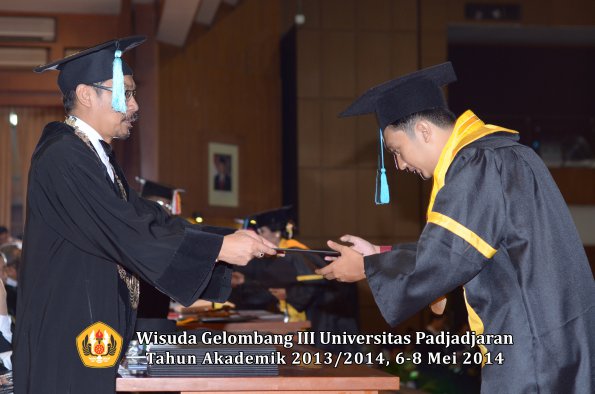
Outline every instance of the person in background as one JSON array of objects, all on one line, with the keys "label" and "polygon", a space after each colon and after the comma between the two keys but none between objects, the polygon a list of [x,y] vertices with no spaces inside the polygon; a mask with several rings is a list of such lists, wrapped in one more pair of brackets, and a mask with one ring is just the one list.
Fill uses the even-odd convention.
[{"label": "person in background", "polygon": [[341,253],[341,257],[318,272],[327,278],[350,282],[367,279],[377,304],[388,324],[395,325],[459,286],[463,286],[470,328],[476,334],[498,335],[499,340],[479,345],[483,355],[482,392],[531,393],[591,393],[595,391],[593,376],[595,347],[595,285],[583,246],[566,205],[546,166],[531,148],[518,143],[518,132],[498,126],[486,124],[470,110],[457,117],[448,109],[441,87],[456,80],[452,64],[444,63],[384,83],[370,89],[341,114],[347,116],[375,113],[378,121],[380,142],[378,202],[385,203],[389,201],[382,156],[386,152],[393,156],[397,169],[417,174],[423,179],[433,178],[433,187],[427,212],[427,222],[417,243],[383,248],[359,237],[344,235],[340,240],[351,243],[350,247],[329,241],[327,245]]},{"label": "person in background", "polygon": [[17,297],[18,275],[19,268],[21,264],[21,257],[22,251],[18,244],[6,244],[0,247],[0,251],[4,256],[4,264],[1,271],[0,277],[5,286],[6,297],[6,301],[9,315],[15,318],[16,316]]},{"label": "person in background", "polygon": [[[11,360],[12,352],[12,319],[8,312],[7,301],[7,293],[3,281],[0,281],[0,365],[0,373],[3,373],[7,370],[12,370],[12,364]],[[0,263],[6,263],[6,256],[0,251]]]},{"label": "person in background", "polygon": [[[140,291],[139,304],[137,314],[137,328],[142,330],[145,325],[142,323],[150,323],[142,319],[167,319],[169,313],[171,298],[141,278],[139,278]],[[158,203],[169,215],[180,215],[182,210],[180,193],[184,192],[184,190],[146,179],[138,177],[136,179],[141,185],[141,189],[140,194],[142,198]]]},{"label": "person in background", "polygon": [[20,248],[22,243],[21,240],[12,236],[8,228],[4,226],[0,226],[0,246],[1,246],[5,244],[14,244],[19,246]]},{"label": "person in background", "polygon": [[2,245],[6,243],[9,243],[10,238],[10,234],[7,227],[3,226],[0,226],[0,245]]},{"label": "person in background", "polygon": [[[269,292],[275,296],[282,311],[284,307],[292,320],[310,320],[313,332],[327,331],[337,333],[357,334],[359,330],[358,321],[358,301],[356,284],[321,281],[317,279],[291,283],[289,280],[296,276],[300,278],[311,278],[316,269],[326,265],[322,257],[314,253],[287,252],[283,258],[254,260],[245,267],[238,268],[243,272],[247,272],[246,280],[262,281],[269,284]],[[281,208],[249,216],[244,221],[244,228],[251,228],[280,248],[308,250],[308,247],[294,238],[296,230],[292,206],[287,206]],[[355,352],[361,350],[357,344],[318,344],[317,346],[325,350],[336,352],[345,351]],[[286,270],[293,265],[293,270],[285,273],[277,273],[269,267],[280,267],[280,262]],[[274,286],[274,280],[280,281],[284,276],[291,285],[283,286]],[[263,300],[272,299],[262,291],[252,297]]]},{"label": "person in background", "polygon": [[[170,215],[157,203],[142,198],[129,186],[109,144],[115,139],[127,139],[140,108],[135,98],[136,84],[131,69],[122,58],[123,53],[145,42],[145,37],[133,36],[106,42],[68,57],[37,68],[36,73],[56,69],[67,118],[62,122],[52,122],[45,126],[32,157],[28,181],[27,206],[22,268],[19,274],[17,314],[13,343],[14,388],[16,393],[72,393],[101,394],[114,392],[118,363],[128,345],[134,333],[139,297],[139,277],[184,305],[189,305],[199,298],[218,301],[226,300],[230,291],[231,265],[244,265],[252,258],[276,253],[269,242],[252,232],[202,227]],[[92,347],[84,340],[94,336],[86,331],[100,323],[118,333],[122,340],[108,344],[112,353],[109,363],[88,367],[83,361],[94,362],[92,358],[83,359],[78,352],[107,352],[107,346]]]},{"label": "person in background", "polygon": [[[254,259],[247,266],[236,268],[233,274],[238,285],[233,291],[230,300],[243,309],[270,309],[271,304],[276,304],[277,309],[286,314],[288,321],[307,321],[305,308],[311,303],[316,292],[316,288],[304,283],[299,283],[299,277],[312,274],[317,266],[315,260],[317,256],[291,253],[279,259]],[[290,248],[309,249],[294,239],[293,234],[292,208],[288,206],[248,216],[244,221],[243,228],[252,230],[270,242],[278,248]]]}]

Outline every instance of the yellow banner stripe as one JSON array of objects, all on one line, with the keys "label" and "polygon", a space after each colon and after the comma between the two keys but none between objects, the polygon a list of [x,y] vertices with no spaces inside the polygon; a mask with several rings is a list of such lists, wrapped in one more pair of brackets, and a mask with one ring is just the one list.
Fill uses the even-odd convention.
[{"label": "yellow banner stripe", "polygon": [[451,218],[437,212],[430,212],[428,216],[428,223],[433,223],[442,227],[443,227],[457,235],[463,239],[471,245],[487,258],[491,258],[498,251],[493,248],[479,236],[469,229]]}]

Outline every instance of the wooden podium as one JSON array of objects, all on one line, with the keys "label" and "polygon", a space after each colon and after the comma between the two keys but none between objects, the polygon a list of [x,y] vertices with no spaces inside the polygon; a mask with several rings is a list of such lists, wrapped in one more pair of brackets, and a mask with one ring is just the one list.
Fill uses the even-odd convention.
[{"label": "wooden podium", "polygon": [[328,394],[334,393],[351,394],[374,394],[381,390],[399,390],[399,378],[376,369],[364,366],[347,365],[335,368],[328,366],[297,366],[279,365],[280,375],[273,377],[175,377],[144,377],[118,378],[116,382],[117,391],[145,392],[158,391],[178,391],[184,394],[223,394],[241,392],[241,394],[274,393],[297,394],[307,393]]},{"label": "wooden podium", "polygon": [[[229,377],[126,377],[116,379],[116,392],[180,392],[184,394],[227,394],[239,392],[243,394],[272,393],[298,394],[305,393],[330,394],[334,393],[351,394],[372,394],[382,390],[399,390],[399,378],[370,367],[358,365],[340,365],[336,368],[323,365],[279,365],[279,376]],[[186,329],[205,328],[223,330],[230,332],[242,332],[257,331],[277,334],[294,333],[310,327],[310,321],[289,323],[278,321],[261,321],[214,323],[193,322],[179,327]],[[307,346],[297,346],[292,349],[277,348],[283,353],[289,353],[293,350],[316,352],[320,350]]]}]

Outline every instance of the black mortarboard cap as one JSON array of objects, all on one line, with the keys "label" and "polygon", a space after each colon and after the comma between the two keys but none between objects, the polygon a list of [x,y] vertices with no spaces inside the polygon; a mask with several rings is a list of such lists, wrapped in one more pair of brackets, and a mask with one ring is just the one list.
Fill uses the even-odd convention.
[{"label": "black mortarboard cap", "polygon": [[143,197],[159,197],[166,198],[171,200],[172,198],[173,192],[175,188],[158,183],[146,179],[142,188],[141,195]]},{"label": "black mortarboard cap", "polygon": [[[49,70],[56,70],[60,72],[58,78],[58,84],[62,93],[66,94],[77,87],[80,84],[91,84],[113,79],[117,79],[116,74],[115,59],[119,60],[121,54],[141,44],[146,40],[146,36],[132,36],[123,38],[112,40],[84,50],[64,58],[45,65],[40,66],[34,69],[35,72],[40,73]],[[122,59],[121,64],[121,70],[123,75],[132,75],[132,70]]]},{"label": "black mortarboard cap", "polygon": [[266,211],[250,215],[244,219],[243,228],[246,229],[257,229],[264,226],[268,227],[273,231],[281,231],[285,230],[288,223],[293,220],[294,215],[292,206],[285,206],[280,208]]},{"label": "black mortarboard cap", "polygon": [[[142,186],[141,193],[141,197],[146,198],[151,198],[156,200],[169,209],[172,213],[177,215],[181,213],[181,199],[179,193],[185,191],[184,189],[176,188],[138,177],[136,179]],[[169,201],[164,201],[160,199],[166,199]]]},{"label": "black mortarboard cap", "polygon": [[392,123],[414,113],[426,110],[440,108],[447,108],[447,106],[441,87],[456,80],[456,76],[451,63],[448,62],[426,68],[386,82],[371,88],[359,97],[344,111],[339,115],[342,117],[359,115],[371,113],[375,113],[381,130]]}]

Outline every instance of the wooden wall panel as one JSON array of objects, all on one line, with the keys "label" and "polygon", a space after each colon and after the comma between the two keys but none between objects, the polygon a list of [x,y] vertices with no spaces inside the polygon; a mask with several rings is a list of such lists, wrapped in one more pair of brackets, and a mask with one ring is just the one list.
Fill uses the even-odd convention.
[{"label": "wooden wall panel", "polygon": [[323,134],[322,121],[322,107],[319,100],[300,98],[298,101],[298,118],[300,121],[298,124],[298,166],[303,168],[310,167],[320,167],[322,155],[322,138]]},{"label": "wooden wall panel", "polygon": [[322,225],[323,221],[322,214],[324,207],[322,196],[322,173],[316,168],[300,168],[299,175],[299,205],[300,217],[298,223],[299,239],[310,239],[312,243],[307,243],[307,245],[313,244],[318,245],[325,241],[323,239]]},{"label": "wooden wall panel", "polygon": [[417,50],[417,42],[418,40],[416,31],[399,31],[392,34],[390,47],[391,55],[391,76],[392,78],[412,72],[418,69],[417,65],[418,61],[416,56]]},{"label": "wooden wall panel", "polygon": [[321,83],[322,89],[321,93],[323,97],[333,98],[344,97],[349,98],[354,96],[355,92],[355,34],[352,32],[334,31],[328,31],[321,36],[322,46],[322,62],[321,66],[322,74],[322,79]]},{"label": "wooden wall panel", "polygon": [[[262,0],[241,1],[225,18],[220,20],[208,31],[195,24],[184,48],[175,48],[164,44],[160,45],[160,58],[159,177],[161,181],[186,189],[183,199],[184,215],[198,209],[207,220],[237,217],[279,206],[281,202],[280,155],[281,101],[279,44],[281,15],[278,2]],[[208,205],[208,142],[234,144],[239,146],[239,206],[232,208]]]},{"label": "wooden wall panel", "polygon": [[294,13],[300,12],[307,17],[306,21],[306,25],[308,29],[317,29],[321,27],[321,0],[301,0],[301,9],[298,9],[297,3],[293,8]]},{"label": "wooden wall panel", "polygon": [[392,9],[393,29],[398,30],[404,30],[415,31],[417,28],[417,19],[416,15],[417,9],[417,0],[394,0],[392,3],[393,7]]},{"label": "wooden wall panel", "polygon": [[391,23],[391,0],[369,0],[365,2],[358,1],[355,5],[356,9],[356,22],[357,28],[361,31],[371,30],[372,31],[386,31],[390,29]]},{"label": "wooden wall panel", "polygon": [[326,0],[320,1],[321,19],[321,26],[323,29],[336,30],[352,30],[355,26],[355,4],[356,0]]},{"label": "wooden wall panel", "polygon": [[357,163],[358,168],[375,169],[377,168],[377,155],[379,143],[379,132],[376,117],[373,113],[369,115],[355,117],[356,125],[356,147],[353,158],[354,162]]},{"label": "wooden wall panel", "polygon": [[354,180],[354,171],[350,169],[330,169],[322,171],[322,200],[324,203],[324,208],[322,214],[322,233],[325,238],[335,239],[344,233],[357,234],[357,214],[359,207],[357,203],[357,184]]},{"label": "wooden wall panel", "polygon": [[[298,46],[303,45],[311,48],[300,48],[298,56],[298,77],[298,100],[308,105],[298,112],[299,149],[313,149],[313,153],[299,153],[299,211],[300,239],[310,246],[326,247],[326,241],[348,233],[359,235],[374,242],[385,244],[417,238],[420,226],[416,221],[419,208],[418,187],[409,191],[410,199],[400,198],[401,209],[395,205],[379,206],[374,205],[374,186],[377,162],[378,142],[377,122],[374,115],[348,118],[337,118],[337,114],[348,106],[352,100],[370,87],[396,75],[417,69],[417,48],[415,0],[401,1],[325,0],[316,3],[305,1],[303,9],[307,23],[299,27],[298,39],[305,38]],[[363,331],[369,332],[385,326],[366,284],[359,284],[360,314]],[[320,63],[320,92],[313,98],[312,68],[310,61]],[[318,105],[322,122],[321,135],[317,135],[312,129],[317,123],[308,117],[317,116],[314,105]],[[299,59],[307,53],[320,53],[320,58],[315,57]],[[392,159],[388,158],[386,165],[393,166]],[[319,165],[314,160],[319,154],[321,159]],[[314,24],[309,24],[310,17],[311,11]],[[316,37],[318,44],[310,37]]]},{"label": "wooden wall panel", "polygon": [[564,198],[567,204],[587,205],[591,205],[595,204],[595,169],[589,168],[550,168],[550,171]]},{"label": "wooden wall panel", "polygon": [[322,103],[322,144],[321,148],[322,154],[322,166],[325,168],[339,168],[352,167],[355,163],[353,160],[353,153],[356,148],[355,129],[356,123],[355,118],[339,118],[337,115],[349,105],[350,100],[327,100]]},{"label": "wooden wall panel", "polygon": [[356,94],[360,94],[364,92],[372,86],[382,83],[390,78],[390,62],[391,58],[390,47],[390,35],[386,32],[363,32],[357,35],[356,40]]},{"label": "wooden wall panel", "polygon": [[447,26],[447,20],[446,16],[447,14],[448,2],[443,0],[423,0],[421,3],[421,27],[424,32],[433,31],[444,32]]},{"label": "wooden wall panel", "polygon": [[422,36],[422,68],[428,67],[434,65],[441,63],[447,60],[447,49],[446,30],[441,31],[431,31],[425,32]]},{"label": "wooden wall panel", "polygon": [[307,30],[298,30],[297,55],[297,67],[301,77],[297,80],[298,97],[302,98],[309,97],[319,97],[321,86],[321,40],[319,31]]}]

